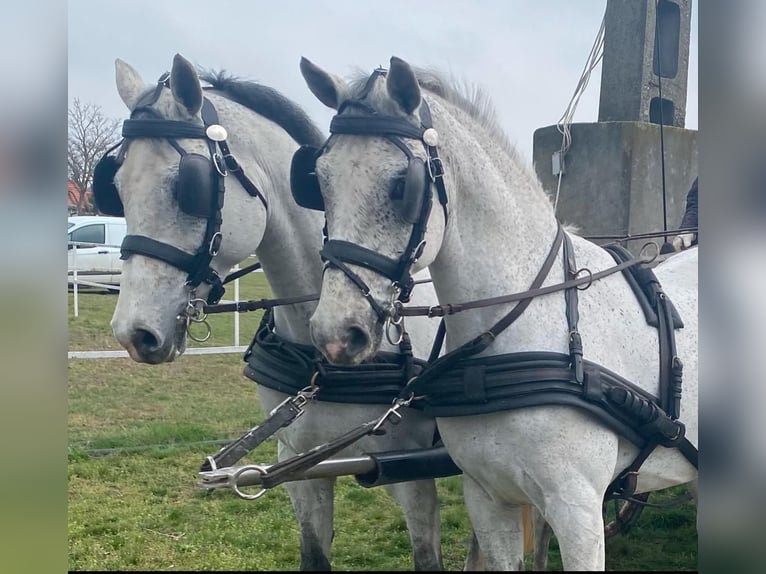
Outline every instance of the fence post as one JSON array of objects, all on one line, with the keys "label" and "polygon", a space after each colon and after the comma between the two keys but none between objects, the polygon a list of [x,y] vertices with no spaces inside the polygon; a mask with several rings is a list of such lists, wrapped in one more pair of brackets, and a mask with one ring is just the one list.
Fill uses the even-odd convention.
[{"label": "fence post", "polygon": [[[235,310],[234,323],[234,345],[235,347],[239,346],[240,342],[239,323],[239,312]],[[238,302],[240,298],[239,289],[239,277],[234,282],[234,300]],[[235,272],[236,271],[240,270],[238,263],[234,268]]]},{"label": "fence post", "polygon": [[74,317],[79,317],[78,294],[78,287],[77,256],[77,252],[78,246],[75,242],[73,245],[73,258],[72,256],[73,264],[73,295]]}]

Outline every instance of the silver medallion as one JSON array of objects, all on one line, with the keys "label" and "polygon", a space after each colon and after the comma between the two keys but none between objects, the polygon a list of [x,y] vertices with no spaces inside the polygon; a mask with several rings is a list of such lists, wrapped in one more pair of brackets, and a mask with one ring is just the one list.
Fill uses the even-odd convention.
[{"label": "silver medallion", "polygon": [[429,128],[424,131],[422,138],[425,143],[429,146],[437,146],[438,142],[438,135],[437,131],[433,128]]},{"label": "silver medallion", "polygon": [[222,125],[214,124],[207,127],[206,132],[207,137],[211,140],[217,142],[226,140],[227,136],[227,131]]}]

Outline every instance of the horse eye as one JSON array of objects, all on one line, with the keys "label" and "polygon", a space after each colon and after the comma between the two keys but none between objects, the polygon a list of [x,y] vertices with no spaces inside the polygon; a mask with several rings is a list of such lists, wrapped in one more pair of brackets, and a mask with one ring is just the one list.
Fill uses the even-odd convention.
[{"label": "horse eye", "polygon": [[399,200],[403,199],[406,180],[405,176],[402,175],[395,178],[393,182],[393,187],[390,193],[390,197],[395,200]]}]

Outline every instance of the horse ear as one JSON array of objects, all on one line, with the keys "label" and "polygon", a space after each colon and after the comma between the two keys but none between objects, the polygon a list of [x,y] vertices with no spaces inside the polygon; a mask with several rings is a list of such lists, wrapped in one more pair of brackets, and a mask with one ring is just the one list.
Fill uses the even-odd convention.
[{"label": "horse ear", "polygon": [[171,91],[176,101],[192,115],[196,115],[201,110],[203,98],[202,90],[197,72],[192,64],[178,53],[174,57],[170,75],[170,83]]},{"label": "horse ear", "polygon": [[304,57],[302,57],[300,63],[300,70],[310,90],[322,103],[331,108],[337,110],[342,100],[342,96],[345,90],[345,82],[336,76],[323,70]]},{"label": "horse ear", "polygon": [[130,111],[133,110],[139,98],[146,88],[145,84],[139,73],[131,66],[122,60],[118,58],[115,60],[116,82],[117,89],[119,95]]},{"label": "horse ear", "polygon": [[418,81],[412,69],[408,63],[401,59],[394,56],[390,60],[390,68],[386,80],[387,91],[389,95],[408,115],[413,113],[419,107],[421,100],[421,93]]}]

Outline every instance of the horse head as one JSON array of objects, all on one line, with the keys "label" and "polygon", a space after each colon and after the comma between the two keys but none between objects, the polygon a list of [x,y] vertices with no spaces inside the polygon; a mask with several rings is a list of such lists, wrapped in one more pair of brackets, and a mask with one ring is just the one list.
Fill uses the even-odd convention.
[{"label": "horse head", "polygon": [[[170,74],[164,74],[154,86],[148,86],[135,69],[121,60],[116,61],[116,81],[119,95],[130,111],[130,119],[123,124],[123,140],[116,155],[105,156],[93,174],[96,205],[103,211],[126,217],[128,235],[122,246],[123,267],[120,293],[111,324],[116,338],[135,361],[156,364],[172,360],[185,349],[187,312],[190,301],[219,299],[222,294],[221,280],[232,266],[253,253],[265,231],[267,210],[264,196],[245,193],[237,177],[222,177],[230,169],[221,151],[228,135],[223,118],[233,119],[231,106],[217,110],[206,97],[194,66],[180,55],[175,55]],[[233,152],[245,152],[232,136],[230,142]],[[249,165],[248,157],[240,155],[239,162]],[[224,180],[227,193],[223,202]],[[263,184],[250,182],[256,189]],[[247,233],[238,228],[248,225]]]},{"label": "horse head", "polygon": [[395,302],[409,291],[412,274],[429,265],[438,253],[446,223],[446,195],[438,180],[441,176],[441,167],[437,152],[438,134],[431,124],[428,106],[423,99],[416,75],[407,63],[392,57],[390,71],[376,70],[371,76],[349,84],[303,58],[300,66],[303,76],[312,92],[321,102],[338,111],[330,126],[331,137],[308,158],[296,155],[294,162],[303,166],[292,179],[309,174],[317,180],[313,197],[295,197],[305,205],[323,207],[326,214],[329,236],[321,254],[328,264],[324,277],[320,302],[311,320],[312,341],[332,363],[358,364],[375,354],[381,345],[384,328],[390,321]]}]

